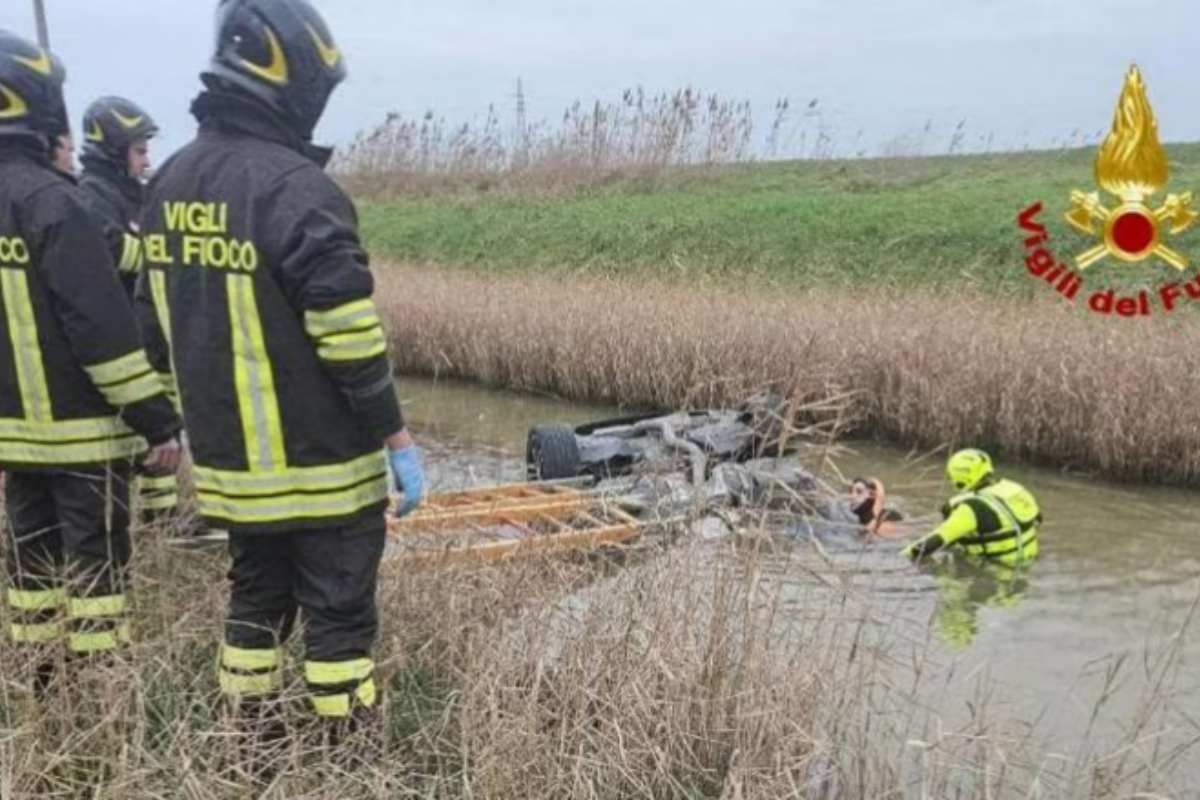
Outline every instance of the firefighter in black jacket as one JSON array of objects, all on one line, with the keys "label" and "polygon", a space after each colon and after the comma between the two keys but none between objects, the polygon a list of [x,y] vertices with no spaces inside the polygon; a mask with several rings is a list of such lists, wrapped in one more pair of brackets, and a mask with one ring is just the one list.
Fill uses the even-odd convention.
[{"label": "firefighter in black jacket", "polygon": [[144,198],[143,178],[149,167],[148,143],[159,131],[152,117],[133,102],[119,97],[104,97],[90,104],[83,118],[84,146],[80,161],[84,167],[78,184],[89,194],[94,209],[105,224],[111,251],[126,290],[132,299],[143,260],[139,224]]},{"label": "firefighter in black jacket", "polygon": [[129,640],[125,572],[129,557],[128,514],[131,464],[151,446],[147,464],[157,470],[175,470],[180,450],[176,437],[180,424],[142,347],[132,309],[119,283],[100,230],[88,210],[83,192],[50,165],[51,144],[68,129],[62,90],[65,73],[57,58],[16,36],[0,30],[0,293],[5,320],[0,329],[0,466],[6,473],[8,602],[14,643],[41,651],[38,687],[44,688],[55,660],[48,649],[63,640],[75,655],[111,652]]},{"label": "firefighter in black jacket", "polygon": [[230,530],[232,596],[219,669],[220,687],[253,716],[283,684],[282,646],[299,611],[305,618],[305,676],[316,715],[337,720],[371,718],[376,699],[372,650],[377,627],[375,580],[384,545],[389,466],[404,497],[403,513],[420,501],[424,481],[419,452],[405,429],[392,381],[384,333],[372,299],[373,281],[358,237],[354,205],[322,171],[329,154],[309,142],[329,97],[345,74],[343,59],[321,17],[306,0],[223,0],[217,11],[217,49],[192,110],[201,124],[197,138],[167,162],[150,185],[143,227],[147,268],[138,292],[152,297],[159,325],[146,338],[154,359],[164,365],[163,344],[169,345],[191,446],[199,510],[211,526]]},{"label": "firefighter in black jacket", "polygon": [[[91,201],[91,206],[105,231],[112,257],[131,302],[143,261],[140,221],[145,193],[143,179],[150,166],[149,142],[159,131],[154,119],[136,103],[120,97],[104,97],[92,103],[85,112],[83,123],[84,146],[81,158],[83,169],[79,183]],[[175,475],[155,476],[139,475],[138,482],[142,523],[172,523],[178,503],[178,489]],[[163,373],[164,389],[173,397],[174,383],[170,373]]]}]

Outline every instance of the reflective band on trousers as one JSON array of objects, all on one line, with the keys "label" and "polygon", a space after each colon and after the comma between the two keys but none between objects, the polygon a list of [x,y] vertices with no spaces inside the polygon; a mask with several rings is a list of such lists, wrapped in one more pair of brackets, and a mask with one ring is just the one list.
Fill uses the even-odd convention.
[{"label": "reflective band on trousers", "polygon": [[222,693],[236,695],[260,695],[278,690],[282,686],[281,651],[277,648],[250,649],[224,644],[221,651],[219,675],[219,682]]},{"label": "reflective band on trousers", "polygon": [[0,289],[3,299],[24,415],[27,419],[44,422],[52,419],[52,409],[43,361],[36,320],[29,289],[27,276],[23,270],[0,269]]},{"label": "reflective band on trousers", "polygon": [[125,594],[97,597],[71,597],[68,601],[68,616],[73,619],[98,619],[110,617],[119,617],[125,613],[127,604]]},{"label": "reflective band on trousers", "polygon": [[178,504],[178,495],[173,494],[167,495],[157,495],[143,498],[141,508],[145,511],[166,511],[173,510]]},{"label": "reflective band on trousers", "polygon": [[249,275],[229,274],[226,280],[231,327],[235,382],[247,460],[251,471],[273,471],[287,467],[283,431],[271,363],[266,348],[262,325],[255,294],[254,278]]},{"label": "reflective band on trousers", "polygon": [[234,669],[251,670],[271,669],[279,666],[281,662],[281,651],[277,648],[243,648],[226,643],[222,645],[221,656],[221,664]]},{"label": "reflective band on trousers", "polygon": [[377,698],[377,693],[374,679],[369,679],[358,687],[353,693],[342,693],[330,695],[312,695],[311,700],[316,714],[323,717],[349,717],[352,707],[352,700],[356,701],[358,705],[369,708],[375,705]]},{"label": "reflective band on trousers", "polygon": [[267,694],[278,691],[282,686],[282,672],[278,670],[257,674],[238,674],[222,669],[219,673],[218,679],[221,692],[228,695],[247,695],[251,696]]},{"label": "reflective band on trousers", "polygon": [[138,493],[142,509],[152,511],[171,510],[178,504],[178,482],[176,476],[170,475],[162,477],[140,477],[138,485]]},{"label": "reflective band on trousers", "polygon": [[158,477],[144,476],[139,479],[139,484],[142,489],[148,491],[177,491],[178,481],[176,475],[168,475]]},{"label": "reflective band on trousers", "polygon": [[65,605],[67,597],[65,589],[57,588],[38,590],[25,590],[13,588],[9,588],[7,592],[9,607],[22,611],[38,612],[60,608]]},{"label": "reflective band on trousers", "polygon": [[63,636],[63,626],[59,621],[35,624],[25,624],[13,623],[10,627],[10,634],[13,641],[20,644],[38,644],[58,640]]},{"label": "reflective band on trousers", "polygon": [[364,680],[372,675],[374,668],[373,660],[366,658],[339,662],[326,662],[306,661],[305,666],[305,677],[307,682],[312,685],[337,685]]},{"label": "reflective band on trousers", "polygon": [[164,493],[154,492],[152,493],[142,493],[140,497],[141,510],[146,511],[164,511],[173,510],[179,503],[179,497],[177,493],[173,492],[166,492]]},{"label": "reflective band on trousers", "polygon": [[79,653],[88,653],[114,649],[131,642],[130,627],[126,621],[111,630],[82,633],[70,633],[68,637],[68,646],[71,651]]}]

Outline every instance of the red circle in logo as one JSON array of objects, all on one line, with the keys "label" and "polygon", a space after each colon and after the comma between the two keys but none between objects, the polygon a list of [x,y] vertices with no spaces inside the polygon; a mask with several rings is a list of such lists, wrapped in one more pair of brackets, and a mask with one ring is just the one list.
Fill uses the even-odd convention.
[{"label": "red circle in logo", "polygon": [[1154,242],[1156,235],[1154,224],[1145,214],[1134,212],[1127,212],[1120,215],[1115,221],[1112,228],[1112,234],[1113,242],[1123,251],[1130,254],[1138,254],[1144,252]]}]

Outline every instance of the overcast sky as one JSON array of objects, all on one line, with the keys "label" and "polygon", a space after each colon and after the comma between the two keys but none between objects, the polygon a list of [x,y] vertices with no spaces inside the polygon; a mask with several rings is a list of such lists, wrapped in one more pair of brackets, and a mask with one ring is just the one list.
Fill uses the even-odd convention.
[{"label": "overcast sky", "polygon": [[[1165,139],[1200,140],[1200,4],[1193,0],[620,0],[438,0],[317,0],[347,57],[352,76],[335,97],[318,138],[342,144],[392,110],[416,116],[428,109],[457,122],[479,116],[492,101],[505,116],[512,113],[516,80],[523,79],[532,118],[557,118],[572,100],[616,100],[625,87],[641,85],[654,92],[691,85],[750,102],[763,120],[781,95],[801,106],[817,97],[822,121],[840,148],[878,151],[897,137],[916,135],[930,119],[935,124],[926,149],[942,152],[956,123],[965,118],[969,142],[991,134],[997,147],[1044,146],[1078,128],[1094,132],[1108,127],[1124,70],[1132,60],[1142,65]],[[69,67],[68,95],[75,126],[88,100],[105,93],[125,94],[150,109],[164,128],[159,157],[186,141],[195,129],[187,110],[209,51],[214,0],[47,0],[53,46]],[[33,37],[32,0],[0,0],[0,26]]]}]

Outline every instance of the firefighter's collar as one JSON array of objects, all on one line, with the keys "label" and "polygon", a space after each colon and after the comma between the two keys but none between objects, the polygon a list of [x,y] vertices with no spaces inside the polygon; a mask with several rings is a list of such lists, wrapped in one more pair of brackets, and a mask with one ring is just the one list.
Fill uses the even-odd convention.
[{"label": "firefighter's collar", "polygon": [[224,129],[230,129],[251,136],[280,144],[299,153],[324,168],[332,156],[332,149],[318,146],[304,140],[289,127],[275,110],[251,98],[231,92],[209,89],[200,94],[193,103],[192,112],[201,124],[201,128],[211,125]]}]

